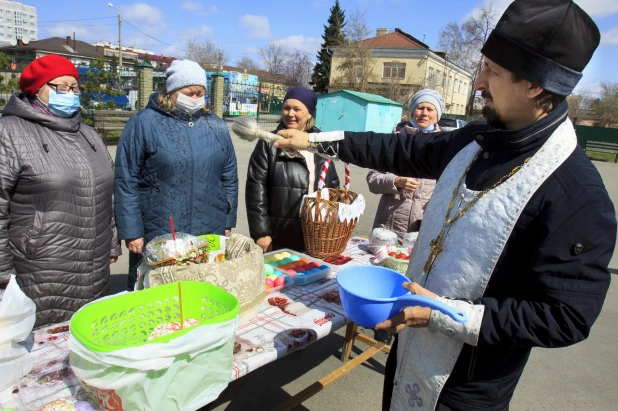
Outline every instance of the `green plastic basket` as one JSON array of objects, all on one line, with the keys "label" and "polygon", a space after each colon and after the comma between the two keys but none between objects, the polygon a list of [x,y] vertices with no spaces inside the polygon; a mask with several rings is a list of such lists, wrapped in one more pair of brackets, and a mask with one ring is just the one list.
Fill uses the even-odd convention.
[{"label": "green plastic basket", "polygon": [[[172,283],[136,292],[132,292],[96,302],[82,308],[70,319],[70,333],[83,345],[96,352],[109,352],[124,348],[129,348],[154,343],[165,343],[185,334],[196,327],[228,321],[238,315],[240,304],[236,297],[221,288],[202,282],[187,281],[179,283]],[[148,341],[149,336],[156,326],[171,321],[180,322],[180,309],[177,285],[181,283],[183,319],[193,318],[200,322],[197,326],[191,327]]]}]

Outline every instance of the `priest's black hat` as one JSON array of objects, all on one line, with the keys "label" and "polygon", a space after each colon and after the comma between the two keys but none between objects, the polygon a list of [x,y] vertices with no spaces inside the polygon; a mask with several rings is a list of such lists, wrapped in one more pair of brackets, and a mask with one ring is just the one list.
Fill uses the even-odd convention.
[{"label": "priest's black hat", "polygon": [[599,29],[588,14],[571,0],[515,0],[510,4],[489,36],[481,52],[491,60],[520,77],[544,89],[559,95],[569,95],[582,77],[582,71],[590,60],[600,41]]}]

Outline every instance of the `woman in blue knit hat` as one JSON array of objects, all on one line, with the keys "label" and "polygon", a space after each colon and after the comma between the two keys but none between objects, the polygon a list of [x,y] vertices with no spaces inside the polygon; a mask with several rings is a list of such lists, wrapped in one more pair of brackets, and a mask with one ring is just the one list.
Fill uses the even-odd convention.
[{"label": "woman in blue knit hat", "polygon": [[119,237],[125,240],[130,252],[128,290],[133,289],[144,246],[155,237],[170,232],[170,217],[173,217],[176,231],[194,235],[209,234],[229,235],[236,224],[238,184],[236,157],[228,129],[224,121],[205,109],[206,75],[198,63],[188,60],[175,60],[167,70],[166,91],[152,94],[146,108],[129,119],[117,146],[115,176],[115,211]]},{"label": "woman in blue knit hat", "polygon": [[[318,177],[325,160],[316,154],[304,152],[293,158],[288,157],[283,151],[259,139],[250,159],[245,192],[250,235],[265,252],[282,248],[289,248],[301,252],[305,250],[300,218],[300,207],[303,196],[317,190]],[[303,87],[293,87],[286,93],[282,110],[282,117],[275,132],[284,129],[295,129],[307,132],[320,132],[315,126],[315,112],[318,98],[313,91]],[[339,188],[339,181],[334,164],[331,163],[327,173],[325,187]]]}]

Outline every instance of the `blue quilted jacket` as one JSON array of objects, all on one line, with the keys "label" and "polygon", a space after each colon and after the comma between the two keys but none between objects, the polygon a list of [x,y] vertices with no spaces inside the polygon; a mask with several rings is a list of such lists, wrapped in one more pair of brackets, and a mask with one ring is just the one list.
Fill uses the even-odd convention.
[{"label": "blue quilted jacket", "polygon": [[192,116],[161,111],[156,102],[157,92],[150,96],[148,107],[135,115],[128,121],[122,134],[117,148],[115,168],[115,212],[119,239],[144,238],[145,243],[157,236],[170,232],[169,216],[173,217],[176,231],[196,235],[209,233],[224,234],[225,228],[233,228],[236,224],[238,197],[238,182],[236,157],[228,129],[224,121],[213,114],[196,113]]}]

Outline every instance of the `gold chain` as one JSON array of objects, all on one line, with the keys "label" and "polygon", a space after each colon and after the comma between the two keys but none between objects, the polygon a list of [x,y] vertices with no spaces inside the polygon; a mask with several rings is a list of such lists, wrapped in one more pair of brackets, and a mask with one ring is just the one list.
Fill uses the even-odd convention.
[{"label": "gold chain", "polygon": [[444,239],[445,230],[451,226],[481,199],[485,194],[498,186],[518,172],[524,165],[528,163],[531,157],[526,158],[522,164],[514,168],[511,172],[500,179],[492,186],[484,190],[477,195],[461,210],[452,218],[449,218],[454,207],[456,198],[461,188],[470,169],[483,150],[481,147],[477,152],[462,174],[457,186],[454,190],[452,199],[449,201],[448,206],[443,227],[438,235],[435,239],[430,241],[431,251],[424,267],[424,271],[427,275],[437,257],[443,250],[442,243]]}]

